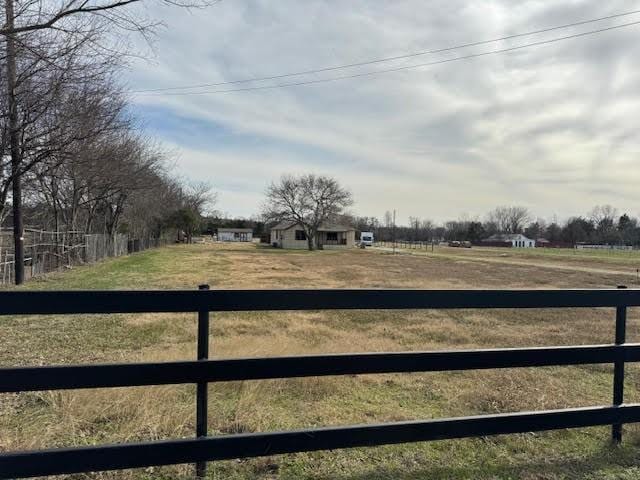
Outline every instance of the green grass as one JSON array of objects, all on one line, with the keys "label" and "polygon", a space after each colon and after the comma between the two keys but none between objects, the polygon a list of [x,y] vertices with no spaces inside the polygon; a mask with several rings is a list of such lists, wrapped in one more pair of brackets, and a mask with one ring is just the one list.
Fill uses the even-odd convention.
[{"label": "green grass", "polygon": [[[418,374],[391,374],[221,383],[209,386],[209,432],[219,435],[333,425],[341,425],[606,404],[611,398],[611,366],[595,366]],[[28,283],[20,289],[100,289],[195,288],[202,282],[217,288],[341,288],[372,287],[433,288],[497,288],[543,284],[552,287],[571,287],[608,285],[613,278],[599,273],[577,276],[539,268],[463,262],[446,256],[420,257],[381,255],[368,250],[314,252],[275,250],[245,246],[178,245],[77,268]],[[613,334],[613,313],[610,309],[562,310],[257,312],[211,314],[211,356],[231,357],[355,351],[387,351],[600,343],[610,342]],[[626,425],[623,444],[617,448],[610,445],[608,427],[353,449],[210,463],[210,479],[425,479],[546,479],[640,479],[640,428]],[[194,385],[33,393],[0,396],[0,450],[93,444],[194,436]],[[0,365],[64,364],[121,361],[163,361],[195,358],[195,314],[143,314],[133,315],[25,316],[0,318]],[[76,478],[192,479],[192,466],[172,466],[88,475]],[[640,400],[640,368],[629,366],[626,385],[627,401]],[[629,312],[629,341],[634,341],[640,333],[640,316]]]},{"label": "green grass", "polygon": [[[602,250],[580,249],[548,248],[535,248],[533,249],[504,249],[517,256],[530,257],[548,257],[571,258],[597,259],[615,262],[636,261],[640,262],[640,250],[633,250],[629,251],[619,250]],[[489,250],[483,248],[482,251]]]},{"label": "green grass", "polygon": [[185,246],[176,245],[107,260],[98,264],[75,267],[68,271],[51,274],[27,283],[21,288],[30,289],[47,289],[52,288],[69,290],[86,289],[142,289],[165,288],[188,288],[197,289],[198,283],[207,282],[215,284],[224,274],[228,260],[214,254],[200,255],[204,247],[199,245]]},{"label": "green grass", "polygon": [[400,250],[431,255],[458,256],[464,256],[491,259],[497,257],[504,258],[561,261],[574,263],[581,262],[630,266],[640,268],[640,250],[624,251],[557,248],[516,248],[482,247],[475,246],[469,249],[435,246],[434,251],[430,251],[432,247],[419,249],[399,247]]}]

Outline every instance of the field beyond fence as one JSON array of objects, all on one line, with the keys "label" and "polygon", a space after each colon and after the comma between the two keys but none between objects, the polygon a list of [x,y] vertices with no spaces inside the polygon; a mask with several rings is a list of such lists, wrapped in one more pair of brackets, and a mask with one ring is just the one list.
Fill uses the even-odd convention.
[{"label": "field beyond fence", "polygon": [[[377,248],[316,251],[286,250],[246,243],[208,242],[154,249],[47,276],[15,289],[15,293],[82,290],[193,290],[193,297],[208,296],[195,291],[198,285],[209,284],[213,291],[292,289],[319,289],[406,289],[448,290],[563,289],[613,289],[636,279],[627,256],[594,252],[530,255],[517,249],[465,249],[435,246],[435,253],[407,249],[399,256]],[[469,416],[491,416],[612,404],[613,357],[588,358],[603,363],[440,372],[376,373],[213,382],[207,390],[207,434],[228,442],[238,434],[263,438],[273,432],[426,421]],[[209,362],[214,362],[216,375],[223,360],[353,354],[469,350],[491,350],[607,345],[605,351],[614,350],[616,307],[579,308],[351,310],[215,311],[210,314]],[[640,423],[624,422],[623,441],[613,449],[610,425],[563,430],[299,453],[238,460],[217,460],[209,465],[207,478],[242,480],[293,478],[304,480],[379,480],[400,479],[469,480],[525,479],[534,480],[627,480],[640,478]],[[106,444],[132,444],[177,440],[200,442],[195,437],[197,387],[192,383],[121,388],[94,388],[0,394],[0,451],[5,453],[29,450],[91,448]],[[3,369],[37,368],[46,364],[64,369],[77,365],[197,362],[198,319],[195,313],[39,314],[30,314],[2,316],[0,360]],[[193,465],[145,467],[81,476],[105,480],[194,479]],[[640,364],[625,360],[624,402],[640,403]],[[640,339],[640,307],[629,307],[627,315],[627,343]],[[52,304],[34,299],[22,301],[20,308],[44,308]],[[79,308],[79,303],[60,297],[61,308]],[[221,452],[207,444],[205,452]],[[4,297],[0,302],[6,310],[10,304]],[[53,378],[45,368],[45,382]],[[74,474],[60,478],[81,478]]]},{"label": "field beyond fence", "polygon": [[[109,235],[105,234],[87,234],[75,231],[65,232],[60,232],[31,229],[25,229],[24,237],[25,261],[25,279],[27,279],[73,266],[88,263],[93,263],[109,257],[116,257],[168,244],[167,238],[146,237],[141,239],[124,234]],[[12,284],[14,280],[14,270],[15,260],[13,242],[13,230],[3,229],[0,232],[0,285]]]},{"label": "field beyond fence", "polygon": [[[625,344],[627,306],[640,306],[640,296],[636,290],[367,290],[209,290],[209,285],[200,285],[200,292],[185,290],[69,292],[59,291],[2,293],[0,315],[25,314],[80,314],[198,312],[197,360],[188,362],[127,363],[2,369],[1,393],[197,383],[196,414],[196,440],[181,439],[39,451],[17,451],[0,454],[0,478],[29,477],[196,462],[196,479],[206,477],[206,461],[259,457],[282,453],[292,453],[541,431],[604,425],[612,425],[612,442],[622,442],[622,423],[640,422],[640,404],[623,404],[625,362],[640,361],[640,344]],[[432,372],[598,364],[614,363],[612,405],[402,422],[394,422],[261,433],[208,436],[208,382],[218,382],[365,374]],[[615,343],[606,345],[441,351],[409,351],[390,353],[363,353],[209,360],[209,312],[286,311],[295,310],[356,310],[457,309],[550,308],[616,307]]]}]

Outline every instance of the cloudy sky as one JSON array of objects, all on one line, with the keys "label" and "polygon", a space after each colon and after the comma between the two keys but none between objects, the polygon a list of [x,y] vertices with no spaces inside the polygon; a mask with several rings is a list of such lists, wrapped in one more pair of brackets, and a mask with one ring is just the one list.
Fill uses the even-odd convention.
[{"label": "cloudy sky", "polygon": [[[474,47],[345,69],[279,79],[132,95],[135,109],[149,131],[177,156],[177,169],[188,178],[210,181],[219,194],[218,210],[245,217],[258,212],[266,184],[284,173],[316,173],[333,175],[354,192],[356,213],[381,217],[386,210],[397,209],[401,222],[411,215],[438,221],[463,215],[479,216],[499,204],[519,204],[546,218],[586,213],[595,204],[609,203],[633,214],[640,213],[638,115],[640,111],[640,25],[505,53],[375,75],[283,88],[219,92],[225,90],[309,81],[425,63],[536,42],[640,20],[639,14]],[[233,81],[324,68],[487,40],[640,9],[636,1],[456,1],[224,0],[205,10],[185,11],[160,6],[149,12],[167,25],[159,34],[151,60],[134,61],[126,81],[132,91]]]}]

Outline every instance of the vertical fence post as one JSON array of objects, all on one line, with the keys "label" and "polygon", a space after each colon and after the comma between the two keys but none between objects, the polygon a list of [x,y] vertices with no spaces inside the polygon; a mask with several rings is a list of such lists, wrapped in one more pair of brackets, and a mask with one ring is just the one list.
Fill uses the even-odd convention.
[{"label": "vertical fence post", "polygon": [[[624,375],[625,363],[622,351],[619,351],[614,364],[613,397],[613,405],[618,406],[623,403],[624,395]],[[616,306],[616,317],[615,340],[615,345],[623,345],[626,340],[626,314],[627,306]],[[612,439],[614,443],[620,443],[622,439],[622,424],[616,423],[612,425]],[[618,289],[624,289],[628,287],[619,284]]]},{"label": "vertical fence post", "polygon": [[[205,382],[198,382],[197,387],[196,412],[196,437],[203,437],[207,436],[208,398],[208,384]],[[209,353],[209,310],[200,310],[198,313],[197,353],[197,360],[204,360],[208,359]],[[201,479],[205,478],[206,474],[206,462],[196,462],[196,478]],[[209,285],[200,285],[198,290],[205,291],[209,290]]]}]

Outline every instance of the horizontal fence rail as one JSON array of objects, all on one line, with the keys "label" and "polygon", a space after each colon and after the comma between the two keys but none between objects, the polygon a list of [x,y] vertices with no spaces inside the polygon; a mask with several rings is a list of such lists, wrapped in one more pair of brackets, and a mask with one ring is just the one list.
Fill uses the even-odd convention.
[{"label": "horizontal fence rail", "polygon": [[77,473],[93,470],[105,470],[176,464],[198,461],[208,461],[258,457],[278,454],[416,442],[501,434],[508,434],[605,425],[616,423],[640,422],[640,404],[615,407],[597,407],[463,417],[459,418],[322,428],[279,432],[240,434],[184,440],[163,441],[51,450],[0,455],[0,473],[7,474],[5,478]]},{"label": "horizontal fence rail", "polygon": [[38,291],[0,292],[0,315],[23,314],[147,313],[213,311],[259,311],[351,309],[427,309],[546,308],[640,306],[640,290],[463,290],[320,290],[304,289],[300,290],[250,290],[156,291],[152,290],[132,291]]},{"label": "horizontal fence rail", "polygon": [[365,374],[456,371],[465,370],[578,365],[612,363],[620,358],[620,351],[625,362],[640,362],[640,344],[625,344],[624,346],[600,345],[565,347],[549,347],[518,349],[499,349],[444,351],[317,355],[307,356],[245,358],[197,361],[38,367],[24,367],[0,369],[0,393],[27,391],[163,385],[210,382],[240,381],[266,379]]},{"label": "horizontal fence rail", "polygon": [[[623,423],[640,422],[640,404],[623,404],[624,363],[640,361],[640,344],[626,342],[626,307],[640,306],[640,291],[623,289],[607,290],[236,290],[215,291],[204,285],[197,291],[128,291],[0,292],[0,315],[198,312],[198,351],[196,361],[0,368],[0,394],[30,391],[184,384],[198,384],[196,424],[197,438],[187,439],[20,452],[0,453],[0,478],[26,477],[196,462],[196,476],[203,479],[207,461],[321,450],[605,425],[611,425],[613,441],[621,441]],[[340,375],[452,371],[487,369],[581,365],[614,364],[613,405],[534,412],[525,412],[421,421],[306,429],[293,431],[207,436],[207,385],[215,382]],[[603,345],[375,353],[361,353],[255,358],[209,359],[209,312],[270,310],[532,308],[580,308],[609,307],[616,311],[616,343]]]}]

